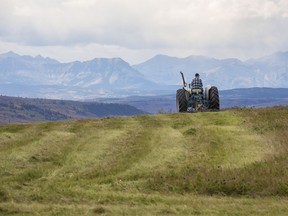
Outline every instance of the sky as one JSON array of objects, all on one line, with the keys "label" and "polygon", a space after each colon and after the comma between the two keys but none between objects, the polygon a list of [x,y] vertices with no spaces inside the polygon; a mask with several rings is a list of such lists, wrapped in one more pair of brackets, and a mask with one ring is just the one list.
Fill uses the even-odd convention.
[{"label": "sky", "polygon": [[131,64],[141,63],[159,54],[163,54],[178,57],[186,57],[190,55],[203,55],[221,59],[226,58],[238,58],[242,60],[259,57],[280,51],[288,51],[288,0],[0,0],[0,53],[11,51],[24,55],[40,55],[57,59],[62,62],[67,62],[77,60],[83,61],[95,58],[106,58],[119,57]]}]

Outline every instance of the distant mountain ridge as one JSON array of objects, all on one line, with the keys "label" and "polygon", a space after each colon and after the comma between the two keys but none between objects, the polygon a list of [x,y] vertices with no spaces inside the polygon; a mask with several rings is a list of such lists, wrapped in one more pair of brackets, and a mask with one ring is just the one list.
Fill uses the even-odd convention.
[{"label": "distant mountain ridge", "polygon": [[[40,56],[33,57],[29,56],[21,56],[12,52],[0,55],[0,72],[1,74],[0,83],[6,85],[11,85],[17,90],[17,86],[26,86],[35,87],[36,91],[42,91],[44,96],[49,86],[62,93],[62,88],[66,89],[67,93],[66,95],[59,95],[59,98],[76,98],[72,95],[80,92],[79,99],[83,93],[93,95],[112,94],[116,91],[123,90],[127,91],[142,88],[145,86],[152,88],[155,84],[145,79],[144,76],[134,69],[126,62],[119,58],[111,58],[113,59],[101,58],[82,62],[78,61],[67,63],[61,63],[55,60],[48,58],[44,58]],[[39,95],[27,92],[27,96],[34,96],[38,97]],[[57,94],[55,96],[57,99]]]},{"label": "distant mountain ridge", "polygon": [[187,82],[190,82],[195,73],[199,73],[205,84],[210,84],[215,85],[220,89],[250,88],[253,87],[263,87],[288,88],[288,52],[279,52],[274,54],[257,59],[251,59],[246,61],[242,61],[233,58],[220,60],[203,56],[191,56],[184,58],[176,58],[163,55],[159,55],[141,64],[132,66],[143,74],[144,74],[146,78],[160,83],[170,84],[181,83],[181,78],[178,71],[183,71],[186,76]]},{"label": "distant mountain ridge", "polygon": [[288,52],[280,52],[260,58],[243,61],[231,58],[222,60],[203,56],[189,56],[185,58],[170,57],[165,55],[158,55],[143,63],[136,65],[131,65],[120,58],[97,58],[87,61],[75,61],[67,63],[60,63],[59,61],[49,58],[45,58],[39,55],[35,57],[25,55],[21,56],[13,52],[9,52],[0,55],[0,94],[12,96],[78,100],[85,99],[91,99],[101,97],[122,97],[134,95],[161,95],[174,93],[181,84],[182,81],[179,72],[183,70],[187,82],[190,82],[196,72],[200,73],[202,79],[205,85],[211,84],[217,86],[220,90],[240,88],[261,87],[288,88]]}]

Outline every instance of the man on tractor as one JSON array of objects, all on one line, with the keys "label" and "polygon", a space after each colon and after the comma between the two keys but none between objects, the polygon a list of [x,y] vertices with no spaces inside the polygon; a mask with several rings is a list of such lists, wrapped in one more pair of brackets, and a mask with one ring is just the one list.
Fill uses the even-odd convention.
[{"label": "man on tractor", "polygon": [[195,77],[192,81],[191,85],[192,89],[201,89],[203,93],[203,86],[201,78],[200,80],[200,76],[197,72],[195,75]]},{"label": "man on tractor", "polygon": [[203,89],[203,84],[198,73],[195,74],[195,78],[192,80],[191,85],[189,83],[189,87],[187,87],[187,83],[185,82],[184,75],[181,71],[180,73],[182,77],[183,84],[182,88],[177,90],[176,95],[176,108],[177,112],[186,112],[203,111],[208,109],[213,110],[218,110],[220,109],[219,100],[219,95],[217,87],[209,85],[205,87],[205,93]]}]

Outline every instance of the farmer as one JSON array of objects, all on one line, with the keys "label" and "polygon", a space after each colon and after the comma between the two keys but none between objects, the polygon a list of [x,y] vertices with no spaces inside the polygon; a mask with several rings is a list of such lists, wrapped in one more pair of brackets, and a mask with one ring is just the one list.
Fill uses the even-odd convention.
[{"label": "farmer", "polygon": [[203,92],[203,86],[202,81],[199,77],[201,76],[197,73],[195,74],[195,78],[193,79],[191,85],[193,90],[194,89],[201,89]]}]

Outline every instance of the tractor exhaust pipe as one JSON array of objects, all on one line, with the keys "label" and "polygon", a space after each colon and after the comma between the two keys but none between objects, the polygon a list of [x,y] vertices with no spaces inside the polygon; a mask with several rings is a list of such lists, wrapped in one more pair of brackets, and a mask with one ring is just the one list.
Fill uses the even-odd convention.
[{"label": "tractor exhaust pipe", "polygon": [[186,84],[183,72],[180,71],[181,77],[182,75],[183,86],[186,87],[187,86],[187,82]]}]

